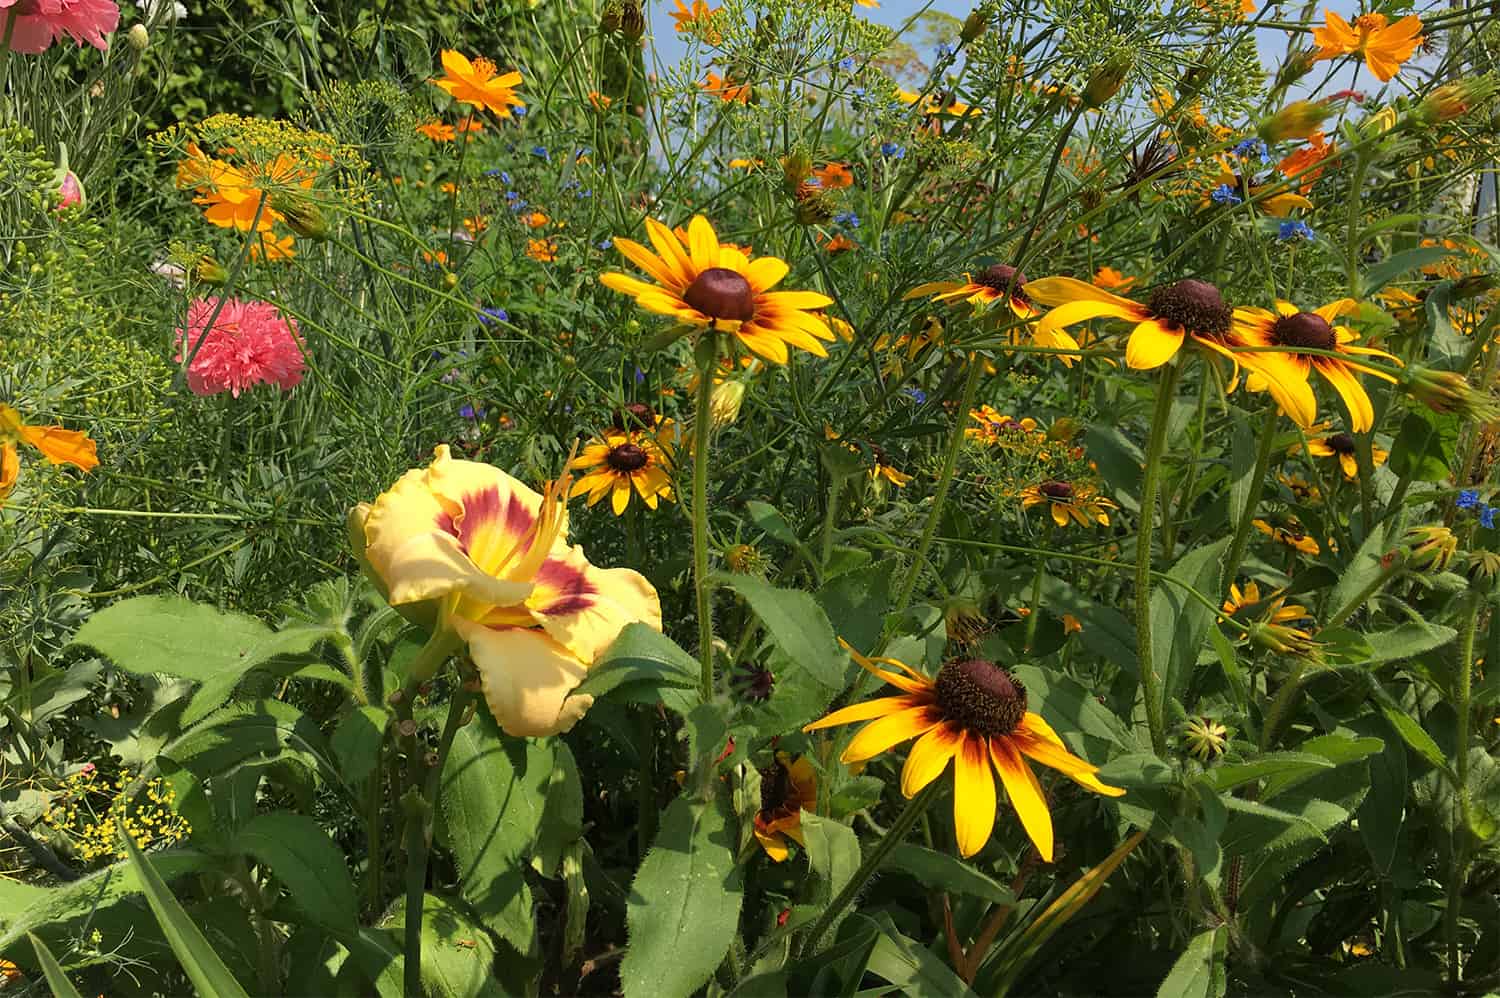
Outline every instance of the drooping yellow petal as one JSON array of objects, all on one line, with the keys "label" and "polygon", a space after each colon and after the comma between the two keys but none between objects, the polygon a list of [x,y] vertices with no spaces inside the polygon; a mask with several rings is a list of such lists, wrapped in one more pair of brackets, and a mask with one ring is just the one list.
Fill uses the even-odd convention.
[{"label": "drooping yellow petal", "polygon": [[805,725],[802,730],[806,732],[883,717],[909,709],[919,703],[915,698],[906,696],[876,698],[842,708],[818,720]]},{"label": "drooping yellow petal", "polygon": [[959,730],[947,724],[940,724],[920,737],[911,748],[901,776],[901,791],[909,799],[939,776],[953,757],[963,737]]},{"label": "drooping yellow petal", "polygon": [[587,667],[558,643],[539,631],[516,628],[493,629],[467,620],[454,619],[454,627],[469,646],[469,651],[481,678],[484,697],[498,723],[507,734],[519,737],[543,737],[569,731],[593,703],[593,696],[572,694],[587,673]]},{"label": "drooping yellow petal", "polygon": [[767,855],[772,861],[780,863],[788,859],[790,852],[786,842],[786,838],[782,835],[765,831],[756,823],[753,829],[755,837]]},{"label": "drooping yellow petal", "polygon": [[858,732],[841,755],[841,761],[847,764],[865,761],[903,742],[923,734],[941,722],[940,713],[931,704],[923,704],[883,717],[868,724]]},{"label": "drooping yellow petal", "polygon": [[1170,360],[1179,351],[1185,337],[1185,331],[1178,327],[1170,327],[1156,320],[1148,320],[1140,323],[1134,328],[1127,342],[1126,353],[1127,366],[1133,369],[1146,370],[1158,367]]},{"label": "drooping yellow petal", "polygon": [[1007,738],[998,737],[990,740],[990,748],[995,768],[999,773],[1013,808],[1016,812],[1028,836],[1044,861],[1051,862],[1053,857],[1053,827],[1045,796],[1034,773],[1015,747]]},{"label": "drooping yellow petal", "polygon": [[1037,322],[1035,335],[1039,337],[1051,335],[1068,326],[1094,318],[1108,317],[1139,320],[1142,316],[1140,310],[1127,311],[1110,302],[1090,301],[1073,301],[1058,306],[1052,309]]},{"label": "drooping yellow petal", "polygon": [[959,853],[966,859],[983,849],[993,830],[997,807],[997,798],[987,739],[975,734],[964,733],[955,753],[954,820]]},{"label": "drooping yellow petal", "polygon": [[1372,429],[1374,422],[1374,409],[1368,394],[1355,374],[1344,364],[1331,358],[1318,357],[1313,359],[1313,366],[1335,389],[1347,408],[1350,416],[1349,429],[1355,433],[1362,433]]},{"label": "drooping yellow petal", "polygon": [[1050,306],[1059,306],[1067,303],[1087,301],[1112,305],[1119,310],[1118,314],[1123,318],[1139,315],[1143,306],[1133,301],[1113,294],[1090,283],[1067,277],[1047,277],[1028,281],[1025,286],[1025,295],[1033,301]]},{"label": "drooping yellow petal", "polygon": [[1023,755],[1064,774],[1091,791],[1107,796],[1116,797],[1124,795],[1125,790],[1104,784],[1095,777],[1098,769],[1070,752],[1057,734],[1040,715],[1028,712],[1012,736],[1012,740]]}]

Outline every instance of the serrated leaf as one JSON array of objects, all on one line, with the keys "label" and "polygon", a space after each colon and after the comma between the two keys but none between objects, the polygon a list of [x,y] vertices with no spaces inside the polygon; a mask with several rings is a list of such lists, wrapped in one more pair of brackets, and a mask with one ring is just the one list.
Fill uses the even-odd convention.
[{"label": "serrated leaf", "polygon": [[1227,985],[1224,961],[1225,941],[1225,930],[1220,926],[1201,933],[1194,937],[1176,961],[1157,992],[1157,998],[1218,998],[1225,994]]},{"label": "serrated leaf", "polygon": [[619,971],[625,998],[688,998],[711,978],[737,933],[743,894],[740,869],[735,861],[735,839],[726,806],[721,802],[697,803],[678,796],[663,812],[656,840],[643,861],[632,884],[627,906],[628,948]]},{"label": "serrated leaf", "polygon": [[1166,572],[1167,577],[1178,582],[1159,580],[1151,594],[1150,615],[1152,640],[1152,656],[1161,684],[1162,696],[1167,699],[1178,698],[1186,686],[1207,638],[1208,631],[1216,619],[1213,609],[1184,591],[1183,584],[1211,597],[1221,591],[1221,560],[1231,538],[1225,537],[1215,542],[1189,551]]},{"label": "serrated leaf", "polygon": [[234,849],[252,856],[275,875],[288,890],[295,904],[314,923],[337,935],[350,935],[357,931],[358,903],[354,886],[345,862],[344,850],[334,844],[320,825],[310,817],[285,811],[257,814],[236,833],[234,840]]},{"label": "serrated leaf", "polygon": [[842,688],[848,656],[839,646],[827,615],[810,594],[797,590],[775,588],[761,579],[740,575],[719,576],[718,582],[743,597],[781,650],[820,683],[833,689]]}]

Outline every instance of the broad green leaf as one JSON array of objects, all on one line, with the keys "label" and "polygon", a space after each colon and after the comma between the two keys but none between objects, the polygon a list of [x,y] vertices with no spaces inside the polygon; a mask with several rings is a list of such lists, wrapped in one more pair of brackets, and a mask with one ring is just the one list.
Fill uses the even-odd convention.
[{"label": "broad green leaf", "polygon": [[68,978],[65,972],[52,953],[39,937],[28,933],[28,938],[33,948],[37,960],[41,967],[47,983],[55,998],[81,998],[80,994]]},{"label": "broad green leaf", "polygon": [[889,914],[882,912],[876,919],[882,930],[865,964],[865,971],[890,983],[906,998],[952,998],[973,993],[943,959],[898,931]]},{"label": "broad green leaf", "polygon": [[[497,954],[494,942],[468,911],[448,899],[429,893],[423,897],[421,976],[423,993],[431,998],[500,998],[504,993],[491,972]],[[399,992],[405,969],[405,962],[401,952],[407,914],[404,898],[397,902],[382,927],[396,952],[379,974],[387,987],[394,985]]]},{"label": "broad green leaf", "polygon": [[227,998],[248,998],[247,994],[167,886],[165,882],[130,836],[126,835],[120,840],[153,912],[181,966],[199,994]]},{"label": "broad green leaf", "polygon": [[1455,414],[1438,414],[1419,407],[1408,412],[1393,443],[1389,457],[1389,468],[1398,475],[1422,482],[1441,482],[1450,478],[1460,426],[1460,419]]},{"label": "broad green leaf", "polygon": [[532,861],[533,870],[546,877],[556,877],[565,850],[582,835],[584,820],[584,807],[582,783],[574,757],[567,744],[559,739],[554,744],[555,758],[546,792],[543,816],[537,835]]},{"label": "broad green leaf", "polygon": [[735,860],[735,838],[726,805],[717,800],[703,805],[678,796],[663,812],[657,838],[638,870],[630,892],[627,910],[628,948],[619,971],[625,998],[687,998],[711,978],[737,933],[743,894],[740,869]]},{"label": "broad green leaf", "polygon": [[1408,773],[1406,749],[1387,721],[1374,715],[1367,715],[1354,724],[1357,730],[1383,738],[1383,749],[1369,759],[1370,788],[1368,795],[1357,813],[1359,831],[1377,871],[1388,875],[1394,863],[1403,827],[1408,788]]},{"label": "broad green leaf", "polygon": [[1249,855],[1264,850],[1280,850],[1308,840],[1326,841],[1326,833],[1348,819],[1348,811],[1329,802],[1318,800],[1299,802],[1297,811],[1286,810],[1257,802],[1234,797],[1223,797],[1222,802],[1232,813],[1228,827],[1220,842],[1226,856]]},{"label": "broad green leaf", "polygon": [[1413,619],[1388,630],[1365,635],[1371,650],[1370,663],[1380,663],[1410,659],[1445,646],[1458,635],[1454,628]]},{"label": "broad green leaf", "polygon": [[1393,703],[1382,703],[1381,708],[1383,714],[1403,741],[1414,751],[1431,765],[1445,772],[1450,772],[1445,755],[1434,739],[1425,731],[1417,720],[1406,713]]},{"label": "broad green leaf", "polygon": [[1225,963],[1225,951],[1227,935],[1223,927],[1219,926],[1196,935],[1176,961],[1157,992],[1157,998],[1221,998],[1227,991]]},{"label": "broad green leaf", "polygon": [[1116,608],[1099,604],[1063,580],[1044,574],[1042,587],[1043,603],[1051,612],[1072,614],[1083,626],[1076,638],[1095,654],[1109,661],[1128,674],[1138,675],[1134,627],[1130,620]]},{"label": "broad green leaf", "polygon": [[[1185,591],[1180,584],[1159,579],[1151,595],[1150,614],[1152,641],[1152,656],[1161,684],[1162,696],[1168,700],[1179,697],[1185,688],[1216,617],[1212,609]],[[1213,543],[1189,551],[1168,570],[1167,576],[1214,600],[1221,591],[1221,560],[1231,538],[1225,537]]]},{"label": "broad green leaf", "polygon": [[755,577],[740,575],[719,576],[718,582],[744,598],[783,652],[822,684],[835,689],[842,688],[848,656],[839,646],[827,616],[812,595],[798,590],[776,588]]},{"label": "broad green leaf", "polygon": [[552,740],[515,738],[502,733],[487,710],[480,709],[471,722],[458,729],[445,764],[440,802],[446,839],[454,855],[459,890],[489,928],[523,956],[534,953],[535,929],[532,897],[523,872],[543,817],[555,759]]},{"label": "broad green leaf", "polygon": [[249,763],[288,761],[302,765],[312,772],[320,771],[334,778],[338,775],[317,724],[292,706],[272,699],[230,705],[175,739],[162,750],[162,754],[190,770],[204,782]]},{"label": "broad green leaf", "polygon": [[828,901],[847,885],[862,860],[860,845],[853,829],[848,825],[804,811],[802,815],[801,829],[809,861],[809,868],[818,881],[816,898],[819,907],[826,907]]},{"label": "broad green leaf", "polygon": [[121,669],[136,675],[165,674],[201,682],[221,682],[230,676],[238,676],[278,655],[304,653],[333,633],[328,627],[296,626],[277,632],[250,616],[220,610],[176,596],[147,596],[120,601],[90,616],[69,645],[93,647]]},{"label": "broad green leaf", "polygon": [[1286,752],[1270,752],[1244,762],[1223,764],[1209,771],[1205,776],[1217,791],[1223,792],[1245,784],[1283,773],[1296,773],[1332,768],[1335,764],[1322,756],[1303,752],[1290,751]]},{"label": "broad green leaf", "polygon": [[1027,664],[1011,670],[1028,690],[1030,709],[1048,721],[1071,748],[1095,765],[1101,765],[1113,754],[1141,746],[1131,732],[1111,711],[1098,701],[1094,691],[1068,676]]},{"label": "broad green leaf", "polygon": [[756,500],[748,500],[745,504],[748,515],[756,527],[774,540],[800,549],[801,541],[789,525],[780,511],[770,504]]},{"label": "broad green leaf", "polygon": [[1383,556],[1397,547],[1404,528],[1404,516],[1399,512],[1382,521],[1373,528],[1344,570],[1328,597],[1326,612],[1331,614],[1339,611],[1361,595],[1369,586],[1373,585],[1384,570]]},{"label": "broad green leaf", "polygon": [[818,590],[816,598],[831,620],[839,621],[840,636],[856,649],[874,648],[881,637],[885,615],[890,608],[892,575],[897,563],[888,559],[861,569],[833,577]]},{"label": "broad green leaf", "polygon": [[662,633],[644,624],[632,623],[623,628],[619,636],[597,660],[577,692],[600,698],[618,690],[622,694],[653,703],[668,689],[694,691],[693,702],[697,702],[696,692],[700,684],[700,663]]},{"label": "broad green leaf", "polygon": [[902,871],[912,876],[925,886],[937,890],[974,897],[992,904],[1011,904],[1016,899],[1010,890],[973,866],[950,854],[931,850],[906,841],[894,847],[882,865],[883,869]]},{"label": "broad green leaf", "polygon": [[1177,777],[1172,767],[1151,752],[1133,752],[1115,757],[1102,765],[1097,777],[1106,784],[1122,787],[1159,787],[1174,784]]},{"label": "broad green leaf", "polygon": [[1362,297],[1369,297],[1399,276],[1410,271],[1439,261],[1450,255],[1451,251],[1439,246],[1433,247],[1419,247],[1397,252],[1367,270],[1362,279]]},{"label": "broad green leaf", "polygon": [[1452,323],[1450,310],[1453,286],[1452,281],[1441,281],[1427,287],[1423,300],[1423,307],[1427,328],[1427,360],[1439,369],[1455,371],[1462,367],[1471,346],[1471,338],[1459,333]]},{"label": "broad green leaf", "polygon": [[1105,481],[1121,505],[1132,512],[1138,510],[1144,454],[1140,447],[1123,434],[1117,427],[1092,422],[1084,434],[1084,445],[1090,458],[1096,462]]},{"label": "broad green leaf", "polygon": [[378,766],[386,728],[390,717],[389,712],[381,706],[356,707],[340,719],[330,740],[330,747],[345,781],[351,785],[359,785]]},{"label": "broad green leaf", "polygon": [[331,840],[321,826],[310,817],[285,811],[258,814],[240,829],[233,840],[235,849],[250,855],[274,874],[287,889],[296,905],[311,920],[334,934],[349,935],[357,930],[358,903],[354,886],[345,862],[344,851]]},{"label": "broad green leaf", "polygon": [[[1338,734],[1328,734],[1309,739],[1298,745],[1298,753],[1324,758],[1332,767],[1361,762],[1383,749],[1383,742],[1377,738],[1353,738]],[[1262,790],[1261,800],[1269,802],[1295,786],[1317,775],[1316,769],[1289,768],[1270,774]]]}]

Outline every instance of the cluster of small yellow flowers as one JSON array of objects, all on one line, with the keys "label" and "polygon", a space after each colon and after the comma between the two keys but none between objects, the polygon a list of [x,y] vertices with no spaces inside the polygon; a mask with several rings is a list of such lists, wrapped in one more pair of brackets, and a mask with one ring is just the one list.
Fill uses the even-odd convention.
[{"label": "cluster of small yellow flowers", "polygon": [[[181,841],[192,832],[190,823],[174,810],[175,791],[158,778],[150,780],[139,794],[132,798],[126,793],[135,775],[123,769],[113,781],[101,777],[96,767],[89,763],[65,779],[60,792],[44,816],[49,842],[65,844],[86,863],[127,858],[119,843],[120,832],[125,832],[143,850],[159,845],[170,845]],[[101,808],[95,805],[106,799],[107,803]]]}]

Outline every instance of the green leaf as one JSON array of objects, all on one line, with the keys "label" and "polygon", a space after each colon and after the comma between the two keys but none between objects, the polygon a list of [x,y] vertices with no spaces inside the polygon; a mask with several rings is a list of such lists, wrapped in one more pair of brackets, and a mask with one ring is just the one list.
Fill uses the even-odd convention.
[{"label": "green leaf", "polygon": [[234,848],[252,856],[275,875],[288,890],[297,906],[313,922],[337,935],[351,935],[357,931],[358,903],[353,883],[345,863],[344,851],[331,840],[321,826],[310,817],[285,811],[258,814],[239,830],[234,839]]},{"label": "green leaf", "polygon": [[766,627],[778,647],[819,682],[833,689],[842,688],[848,656],[839,646],[826,614],[811,595],[803,591],[777,588],[757,578],[741,575],[723,575],[718,581],[744,598]]},{"label": "green leaf", "polygon": [[384,707],[364,706],[352,710],[339,721],[330,740],[330,748],[338,763],[345,781],[352,785],[360,784],[378,766],[386,728],[391,717]]},{"label": "green leaf", "polygon": [[[1179,697],[1186,686],[1215,619],[1214,611],[1173,582],[1158,580],[1151,595],[1150,616],[1152,639],[1152,656],[1162,684],[1162,696],[1168,700]],[[1166,574],[1213,600],[1221,591],[1221,560],[1231,538],[1225,537],[1213,543],[1193,549],[1176,562]]]},{"label": "green leaf", "polygon": [[895,846],[884,862],[882,869],[900,870],[912,876],[928,888],[974,897],[993,904],[1013,904],[1015,899],[1012,891],[971,865],[947,853],[938,852],[904,841]]},{"label": "green leaf", "polygon": [[[505,993],[491,973],[497,950],[492,939],[467,911],[453,902],[428,892],[423,899],[421,943],[422,947],[421,976],[424,995],[433,998],[499,998]],[[392,987],[400,995],[404,972],[404,962],[397,940],[403,940],[407,914],[404,898],[398,901],[382,927],[389,940],[388,946],[383,940],[363,957],[377,969],[382,993]]]},{"label": "green leaf", "polygon": [[78,631],[70,645],[93,647],[124,671],[137,675],[165,674],[201,682],[221,682],[230,676],[238,676],[278,655],[304,653],[335,632],[322,626],[295,626],[276,633],[252,616],[223,611],[176,596],[147,596],[120,601],[92,615]]},{"label": "green leaf", "polygon": [[1436,768],[1446,773],[1450,773],[1446,756],[1433,738],[1422,727],[1418,721],[1410,716],[1393,703],[1381,703],[1381,712],[1403,741],[1422,758]]},{"label": "green leaf", "polygon": [[[1333,767],[1362,762],[1383,748],[1383,742],[1377,738],[1353,738],[1340,734],[1328,734],[1309,739],[1298,746],[1299,753],[1323,758]],[[1261,800],[1269,802],[1293,787],[1317,775],[1317,770],[1305,768],[1288,769],[1270,775],[1262,789]]]},{"label": "green leaf", "polygon": [[1376,581],[1385,568],[1382,559],[1385,554],[1398,546],[1400,537],[1405,528],[1403,515],[1398,514],[1383,520],[1372,529],[1344,570],[1330,594],[1326,606],[1329,614],[1338,612]]},{"label": "green leaf", "polygon": [[1427,360],[1439,370],[1457,371],[1462,367],[1470,349],[1471,338],[1457,332],[1452,323],[1450,309],[1452,302],[1453,282],[1442,281],[1428,286],[1423,297],[1423,307],[1427,328]]},{"label": "green leaf", "polygon": [[883,928],[865,964],[865,971],[888,982],[907,998],[952,998],[973,993],[964,982],[941,958],[898,931],[889,913],[883,912],[874,920]]},{"label": "green leaf", "polygon": [[1439,414],[1420,408],[1408,412],[1393,443],[1389,457],[1389,467],[1398,475],[1422,482],[1441,482],[1450,478],[1461,422],[1455,414]]},{"label": "green leaf", "polygon": [[47,983],[55,998],[83,998],[68,978],[62,967],[40,938],[28,933],[28,938],[33,948],[37,960],[41,967]]},{"label": "green leaf", "polygon": [[531,893],[524,876],[525,861],[542,823],[555,758],[552,740],[515,738],[502,733],[487,710],[479,710],[470,723],[458,729],[444,767],[441,798],[444,831],[455,860],[460,892],[493,932],[524,956],[533,954],[535,945],[535,925]]},{"label": "green leaf", "polygon": [[1439,261],[1450,255],[1450,251],[1439,246],[1408,249],[1394,254],[1367,270],[1363,278],[1361,297],[1369,297],[1399,276],[1407,272]]},{"label": "green leaf", "polygon": [[734,858],[735,837],[725,805],[719,800],[703,805],[678,796],[663,812],[657,838],[638,870],[626,907],[629,947],[619,970],[625,998],[687,998],[711,978],[737,933],[743,894],[740,869]]},{"label": "green leaf", "polygon": [[547,787],[542,821],[537,834],[532,866],[540,875],[552,877],[557,875],[564,851],[582,836],[584,821],[584,806],[582,783],[574,757],[566,742],[558,740],[553,744],[556,755]]},{"label": "green leaf", "polygon": [[321,771],[334,778],[338,777],[318,725],[295,708],[273,699],[230,705],[180,736],[162,750],[162,754],[190,770],[204,782],[248,763],[282,761],[297,763],[312,772]]},{"label": "green leaf", "polygon": [[121,841],[153,912],[181,966],[199,994],[226,998],[249,997],[167,886],[165,882],[128,834]]},{"label": "green leaf", "polygon": [[897,563],[888,559],[861,569],[833,577],[818,590],[816,598],[830,620],[839,620],[843,638],[857,649],[873,648],[881,637],[885,615],[890,608],[892,575]]},{"label": "green leaf", "polygon": [[857,836],[850,826],[803,810],[801,828],[811,871],[818,880],[816,903],[821,910],[847,884],[860,864],[862,856]]},{"label": "green leaf", "polygon": [[1226,993],[1227,985],[1224,959],[1227,937],[1223,927],[1219,926],[1201,933],[1194,937],[1176,961],[1157,992],[1157,998],[1219,998]]},{"label": "green leaf", "polygon": [[1370,714],[1357,719],[1356,730],[1382,737],[1383,750],[1369,758],[1370,789],[1368,795],[1357,812],[1359,832],[1370,854],[1376,870],[1382,874],[1389,874],[1392,870],[1401,836],[1408,792],[1408,772],[1406,751],[1400,739],[1382,718]]},{"label": "green leaf", "polygon": [[1320,755],[1291,751],[1267,753],[1245,762],[1220,765],[1204,774],[1216,791],[1223,792],[1248,783],[1279,774],[1306,772],[1333,768],[1334,763]]},{"label": "green leaf", "polygon": [[1042,588],[1043,604],[1053,613],[1072,613],[1084,627],[1076,638],[1095,654],[1112,662],[1125,672],[1138,676],[1134,626],[1119,610],[1098,603],[1081,593],[1066,582],[1051,575],[1044,575]]},{"label": "green leaf", "polygon": [[1414,658],[1445,646],[1457,636],[1457,631],[1451,627],[1429,623],[1423,620],[1410,620],[1390,630],[1364,635],[1371,649],[1369,663],[1380,663]]},{"label": "green leaf", "polygon": [[1138,511],[1144,454],[1140,447],[1128,438],[1115,426],[1093,423],[1086,430],[1083,442],[1089,457],[1096,462],[1105,481],[1125,510]]},{"label": "green leaf", "polygon": [[[1254,485],[1253,476],[1258,450],[1257,434],[1247,418],[1236,418],[1229,421],[1231,437],[1228,501],[1228,520],[1232,525],[1240,522]],[[1239,566],[1228,566],[1232,570]]]},{"label": "green leaf", "polygon": [[619,636],[595,662],[577,692],[600,698],[618,690],[621,694],[652,703],[660,699],[662,690],[673,689],[697,690],[700,683],[700,663],[662,633],[642,623],[631,623],[622,630]]}]

